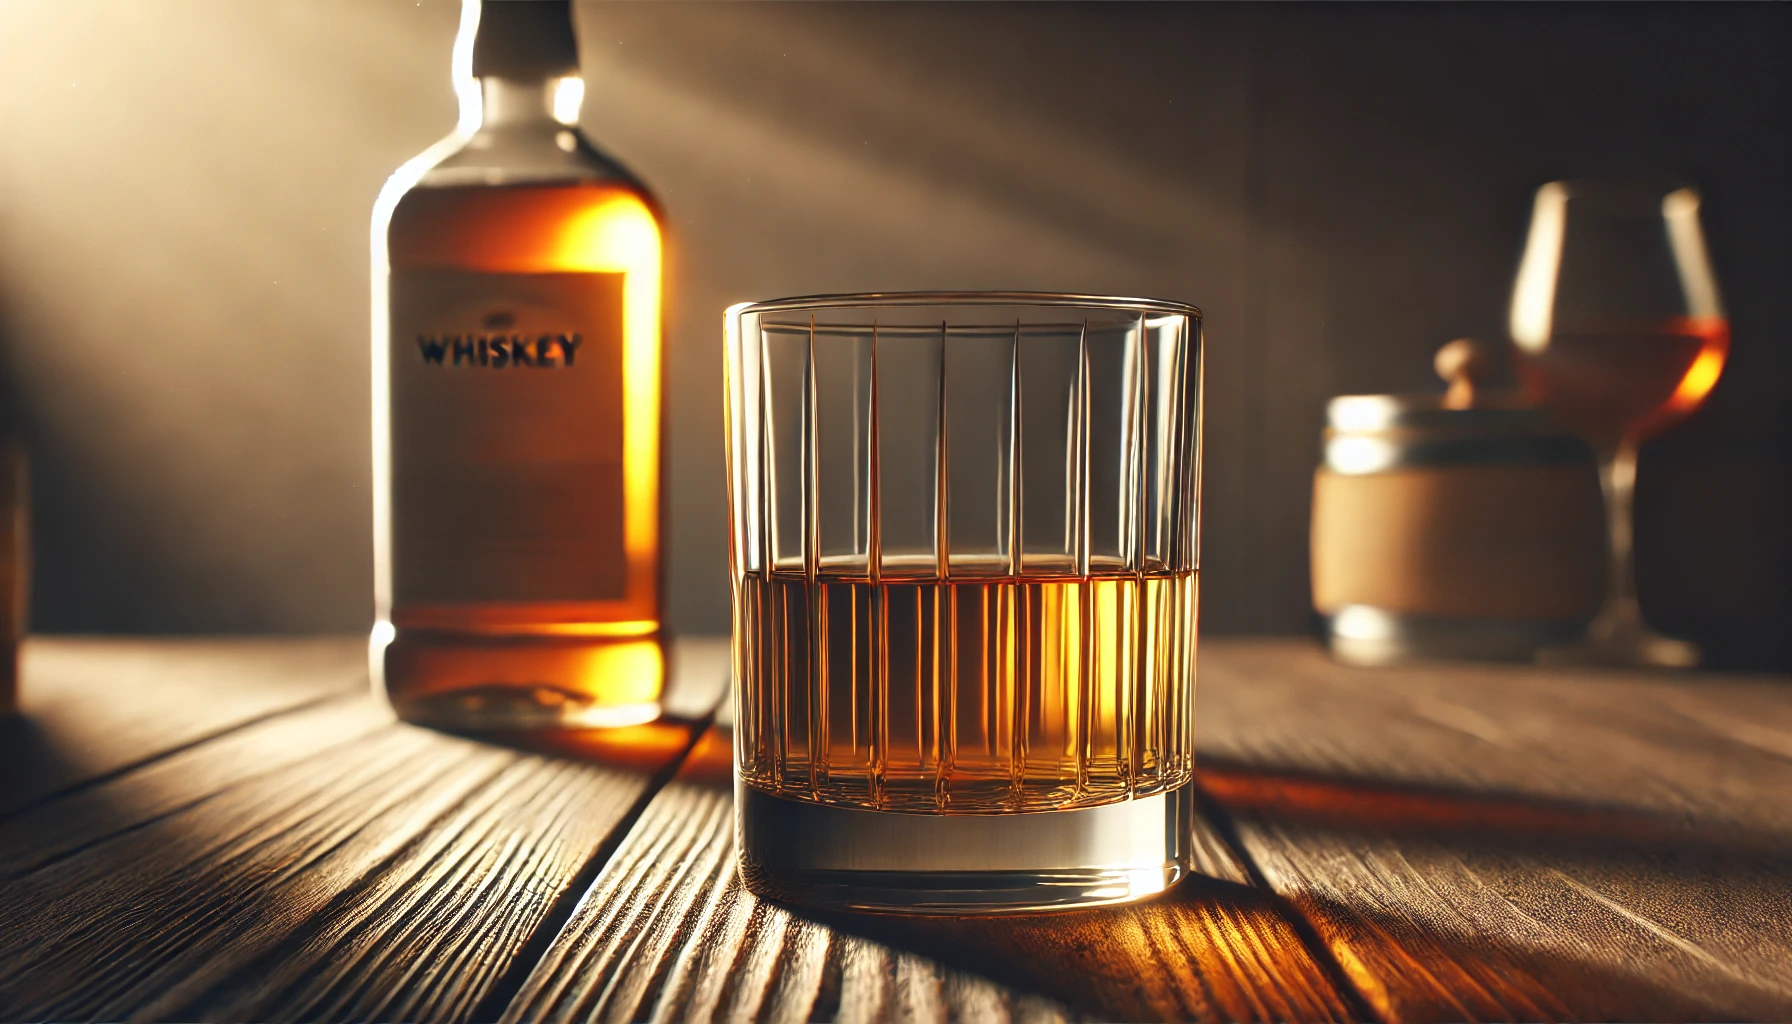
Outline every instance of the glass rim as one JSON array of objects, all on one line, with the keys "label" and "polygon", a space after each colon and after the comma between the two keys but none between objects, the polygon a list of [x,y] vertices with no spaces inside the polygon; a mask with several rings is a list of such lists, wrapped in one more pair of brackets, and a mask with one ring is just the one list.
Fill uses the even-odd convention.
[{"label": "glass rim", "polygon": [[904,292],[871,292],[805,295],[731,305],[727,312],[729,316],[810,309],[900,307],[936,305],[969,307],[990,306],[1078,307],[1179,314],[1201,322],[1203,314],[1199,308],[1191,304],[1171,300],[1077,293],[1012,291],[908,291]]}]

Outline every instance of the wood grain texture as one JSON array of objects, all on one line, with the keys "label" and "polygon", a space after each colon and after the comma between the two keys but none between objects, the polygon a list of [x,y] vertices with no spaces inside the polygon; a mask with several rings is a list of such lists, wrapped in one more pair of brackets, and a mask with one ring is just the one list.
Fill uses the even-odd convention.
[{"label": "wood grain texture", "polygon": [[0,820],[0,880],[32,873],[93,845],[121,835],[138,832],[160,820],[197,807],[249,779],[276,773],[309,759],[331,756],[340,748],[358,742],[388,726],[391,719],[372,708],[364,695],[347,696],[256,722],[170,754],[117,777],[32,806]]},{"label": "wood grain texture", "polygon": [[40,638],[29,639],[22,652],[19,716],[0,718],[0,817],[63,790],[113,774],[244,725],[300,706],[367,689],[366,638],[328,638],[312,640],[109,640]]},{"label": "wood grain texture", "polygon": [[1377,670],[1337,667],[1314,649],[1287,642],[1206,643],[1201,663],[1200,746],[1203,787],[1224,809],[1245,851],[1270,885],[1302,912],[1369,1005],[1388,1020],[1527,1019],[1786,1019],[1792,1012],[1792,689],[1785,680],[1458,666]]},{"label": "wood grain texture", "polygon": [[1341,668],[1302,643],[1207,641],[1202,652],[1198,738],[1207,821],[1195,839],[1202,874],[1156,902],[1076,913],[954,920],[809,913],[754,899],[735,880],[727,731],[719,726],[689,747],[720,691],[721,646],[684,647],[670,716],[641,728],[474,742],[401,725],[361,688],[358,644],[48,644],[31,725],[62,742],[4,754],[31,779],[61,779],[0,813],[0,1019],[521,1020],[1131,1020],[1790,1019],[1792,1002],[1792,685],[1768,678],[1573,672],[1459,666],[1370,671]]},{"label": "wood grain texture", "polygon": [[[242,737],[252,755],[222,739],[166,763],[165,771],[132,773],[18,819],[4,837],[11,875],[0,911],[0,1017],[271,1020],[464,1020],[499,982],[538,927],[651,785],[639,759],[624,769],[577,762],[435,734],[391,721],[384,707],[365,697],[344,708],[328,704],[289,716]],[[688,745],[650,737],[663,769]],[[103,828],[101,807],[109,807],[118,827]]]},{"label": "wood grain texture", "polygon": [[[728,735],[718,728],[705,737],[675,780],[655,797],[505,1013],[504,1021],[1054,1020],[1084,1014],[1099,1020],[1206,1020],[1341,1019],[1350,1012],[1268,898],[1236,883],[1199,878],[1153,904],[1076,913],[973,919],[908,919],[859,915],[815,915],[757,899],[741,887],[735,871]],[[1206,869],[1235,878],[1243,876],[1217,839],[1205,835],[1200,846]]]}]

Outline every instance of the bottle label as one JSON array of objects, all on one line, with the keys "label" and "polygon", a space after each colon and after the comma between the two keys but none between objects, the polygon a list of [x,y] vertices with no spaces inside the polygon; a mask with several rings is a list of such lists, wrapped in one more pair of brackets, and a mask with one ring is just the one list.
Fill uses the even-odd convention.
[{"label": "bottle label", "polygon": [[391,495],[394,602],[399,604],[559,602],[616,600],[626,596],[623,452],[623,273],[496,274],[443,269],[408,269],[390,273]]}]

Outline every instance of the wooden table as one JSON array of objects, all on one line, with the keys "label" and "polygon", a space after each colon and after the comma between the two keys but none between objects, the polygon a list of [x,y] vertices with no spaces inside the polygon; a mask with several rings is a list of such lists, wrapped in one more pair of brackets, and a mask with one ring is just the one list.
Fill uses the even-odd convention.
[{"label": "wooden table", "polygon": [[1792,680],[1473,667],[1354,670],[1333,665],[1307,642],[1210,640],[1202,646],[1197,724],[1203,809],[1199,876],[1152,904],[1059,915],[966,920],[817,916],[755,900],[733,876],[726,730],[710,721],[726,659],[715,641],[687,644],[673,714],[656,725],[516,746],[487,745],[396,723],[366,692],[362,641],[33,641],[26,652],[23,716],[0,723],[0,1018],[242,1020],[700,1020],[1615,1019],[1792,1019]]}]

